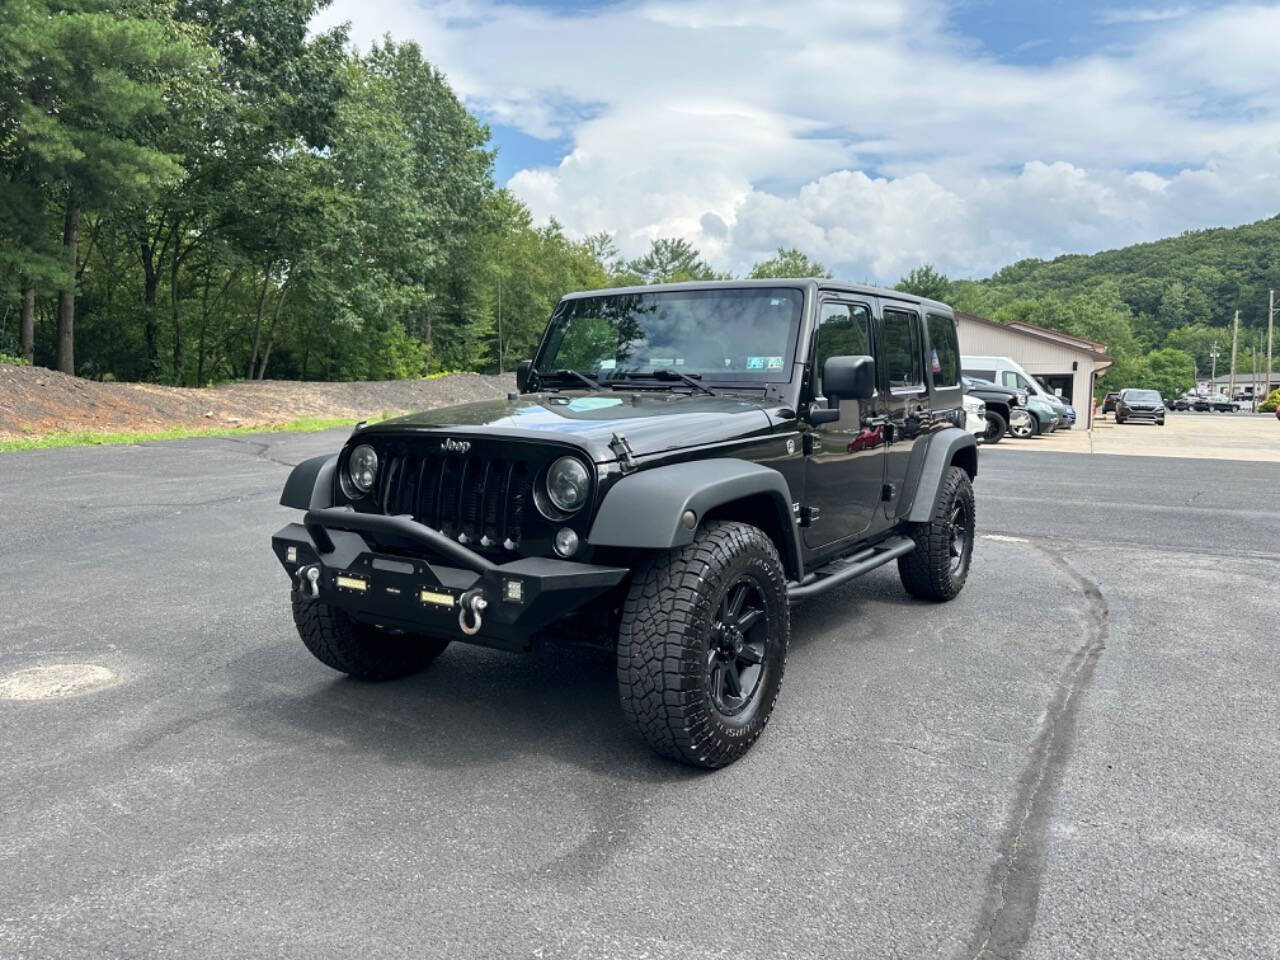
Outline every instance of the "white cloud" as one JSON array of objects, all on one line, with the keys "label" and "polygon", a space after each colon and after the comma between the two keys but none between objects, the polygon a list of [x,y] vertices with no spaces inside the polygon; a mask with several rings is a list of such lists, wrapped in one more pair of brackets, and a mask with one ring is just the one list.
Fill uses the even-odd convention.
[{"label": "white cloud", "polygon": [[541,138],[566,137],[573,147],[557,166],[518,171],[509,183],[540,219],[553,214],[574,234],[613,230],[624,253],[639,252],[653,236],[679,235],[696,242],[717,265],[739,271],[780,244],[798,246],[849,276],[888,279],[926,259],[960,275],[982,275],[1016,258],[1123,245],[1190,228],[1250,220],[1280,211],[1280,7],[1255,5],[1206,10],[1170,7],[1114,8],[1103,19],[1134,24],[1138,37],[1127,50],[1098,43],[1093,53],[1032,66],[1004,64],[953,33],[941,0],[813,0],[780,4],[771,0],[650,0],[566,13],[480,0],[369,5],[339,0],[326,17],[353,21],[353,37],[362,45],[386,32],[418,40],[470,106],[489,118]]},{"label": "white cloud", "polygon": [[1104,24],[1152,23],[1181,18],[1191,12],[1190,8],[1185,6],[1163,8],[1148,8],[1136,7],[1112,8],[1102,11],[1097,18],[1098,22]]}]

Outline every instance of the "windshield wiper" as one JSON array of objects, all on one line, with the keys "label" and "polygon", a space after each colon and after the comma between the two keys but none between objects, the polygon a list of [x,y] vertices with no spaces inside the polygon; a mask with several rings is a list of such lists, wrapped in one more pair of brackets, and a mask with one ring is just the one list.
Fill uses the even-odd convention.
[{"label": "windshield wiper", "polygon": [[709,395],[716,396],[716,391],[700,382],[700,375],[691,375],[670,369],[663,368],[645,372],[627,372],[621,375],[628,379],[652,379],[662,381],[682,381],[692,387]]},{"label": "windshield wiper", "polygon": [[592,390],[597,391],[603,391],[605,388],[595,380],[585,374],[575,370],[567,369],[561,369],[542,375],[542,378],[554,378],[561,379],[569,377],[575,378],[583,383]]}]

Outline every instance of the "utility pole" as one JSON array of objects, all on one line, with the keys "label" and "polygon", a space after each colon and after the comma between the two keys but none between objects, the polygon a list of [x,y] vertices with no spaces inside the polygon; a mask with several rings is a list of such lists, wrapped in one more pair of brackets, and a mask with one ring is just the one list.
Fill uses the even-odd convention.
[{"label": "utility pole", "polygon": [[1228,400],[1234,400],[1235,386],[1239,324],[1239,310],[1236,309],[1233,326],[1233,338],[1229,384]]},{"label": "utility pole", "polygon": [[1251,352],[1251,368],[1252,378],[1251,401],[1251,412],[1256,412],[1259,401],[1258,398],[1258,358],[1261,347],[1261,333],[1256,334],[1256,341]]},{"label": "utility pole", "polygon": [[1210,354],[1211,364],[1211,393],[1216,389],[1216,362],[1220,355],[1220,344],[1215,340],[1211,346]]},{"label": "utility pole", "polygon": [[1273,288],[1270,292],[1268,318],[1267,348],[1266,381],[1264,393],[1269,395],[1272,389],[1271,383],[1272,369],[1272,349],[1273,327],[1275,312],[1275,292]]}]

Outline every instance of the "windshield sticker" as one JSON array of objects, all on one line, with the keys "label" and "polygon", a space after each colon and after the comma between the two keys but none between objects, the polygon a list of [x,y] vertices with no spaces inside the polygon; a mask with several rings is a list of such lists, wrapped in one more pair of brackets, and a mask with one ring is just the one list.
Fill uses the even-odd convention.
[{"label": "windshield sticker", "polygon": [[747,370],[763,370],[764,366],[765,358],[761,356],[747,356]]},{"label": "windshield sticker", "polygon": [[776,370],[783,368],[783,357],[779,356],[747,356],[747,370]]},{"label": "windshield sticker", "polygon": [[567,406],[569,410],[576,412],[588,412],[620,405],[624,402],[622,398],[612,397],[581,397],[573,399]]}]

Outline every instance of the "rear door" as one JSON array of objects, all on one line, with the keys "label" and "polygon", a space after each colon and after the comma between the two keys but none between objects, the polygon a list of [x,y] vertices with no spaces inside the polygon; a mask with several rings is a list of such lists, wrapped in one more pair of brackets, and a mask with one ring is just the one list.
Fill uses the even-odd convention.
[{"label": "rear door", "polygon": [[877,360],[882,372],[881,388],[887,400],[889,436],[885,459],[883,498],[883,517],[886,522],[892,520],[905,485],[909,458],[928,418],[927,389],[925,383],[924,340],[920,313],[913,306],[882,301],[881,338],[878,347]]}]

